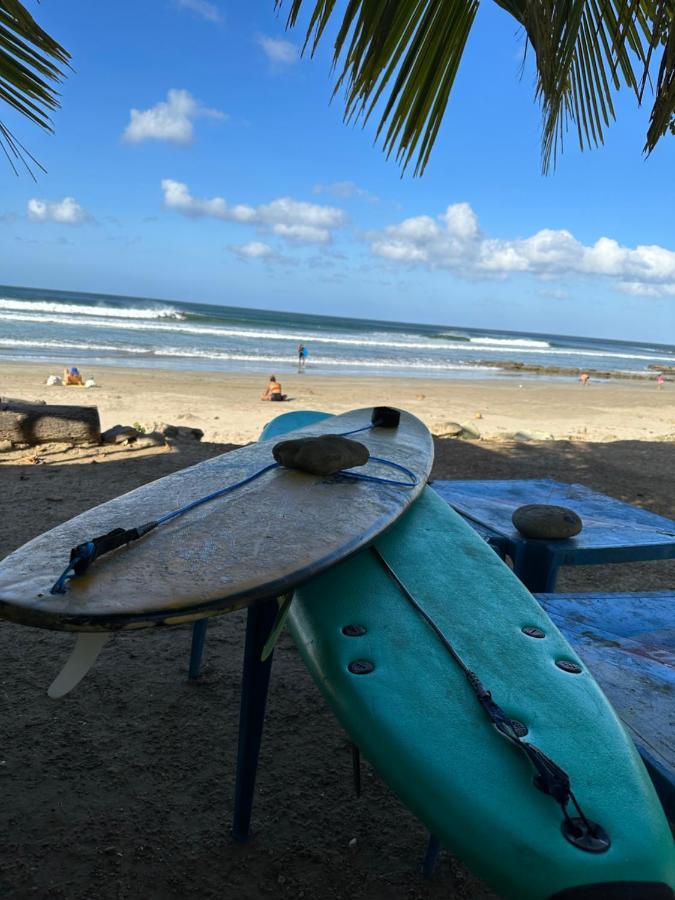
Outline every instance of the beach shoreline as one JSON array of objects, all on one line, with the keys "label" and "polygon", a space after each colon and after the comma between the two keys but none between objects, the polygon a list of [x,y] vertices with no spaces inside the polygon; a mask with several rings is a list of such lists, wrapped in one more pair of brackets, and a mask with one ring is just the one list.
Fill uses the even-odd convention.
[{"label": "beach shoreline", "polygon": [[[286,631],[277,644],[256,794],[253,841],[244,847],[228,839],[231,820],[245,614],[240,612],[211,619],[202,676],[188,682],[187,671],[191,634],[189,625],[114,635],[85,681],[62,703],[55,704],[44,692],[72,648],[72,635],[0,623],[0,647],[7,671],[12,713],[3,752],[5,831],[12,837],[3,859],[3,884],[11,895],[90,900],[93,885],[100,900],[137,896],[139,883],[149,898],[266,897],[325,897],[330,900],[495,900],[496,895],[447,852],[432,880],[421,882],[418,865],[427,839],[426,830],[363,761],[364,798],[352,797],[352,747],[320,695]],[[675,503],[670,435],[675,431],[675,390],[630,382],[561,385],[546,381],[440,381],[277,374],[294,401],[274,404],[258,400],[267,380],[259,376],[82,366],[101,386],[93,389],[47,387],[43,382],[54,366],[0,363],[0,395],[22,399],[98,406],[103,425],[168,423],[202,428],[203,441],[188,439],[163,447],[49,445],[0,453],[0,495],[4,499],[5,527],[0,530],[0,559],[31,539],[94,506],[258,437],[263,424],[283,412],[311,408],[332,412],[379,403],[401,405],[427,422],[436,435],[433,479],[551,479],[579,484],[670,517]],[[675,575],[675,559],[561,569],[559,591],[637,591],[670,589]],[[450,421],[464,423],[484,436],[463,441],[444,438]],[[526,431],[562,438],[523,440]],[[507,441],[509,431],[523,436]]]},{"label": "beach shoreline", "polygon": [[593,381],[586,386],[540,379],[412,379],[374,376],[301,374],[276,371],[290,402],[272,404],[259,400],[267,379],[259,374],[130,368],[99,365],[83,368],[85,378],[94,377],[98,387],[90,389],[46,385],[47,376],[62,373],[52,364],[4,361],[0,366],[0,396],[56,404],[97,405],[103,430],[116,424],[141,425],[146,432],[167,423],[202,429],[206,441],[241,444],[256,440],[263,426],[278,414],[306,408],[338,413],[361,407],[386,404],[404,408],[420,418],[436,436],[450,435],[457,424],[464,426],[464,437],[487,440],[562,440],[608,442],[620,440],[675,441],[675,387],[667,383],[662,391],[653,384],[634,381]]}]

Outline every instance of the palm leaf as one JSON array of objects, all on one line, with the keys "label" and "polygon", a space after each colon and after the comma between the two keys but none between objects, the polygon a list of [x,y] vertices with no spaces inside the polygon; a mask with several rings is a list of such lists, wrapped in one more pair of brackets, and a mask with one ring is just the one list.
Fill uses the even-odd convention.
[{"label": "palm leaf", "polygon": [[[661,43],[663,50],[646,149],[650,150],[673,122],[675,106],[675,35],[673,31],[675,0],[494,0],[522,25],[536,57],[537,77],[536,95],[542,105],[542,163],[545,171],[555,163],[570,125],[574,126],[581,149],[603,144],[605,131],[615,117],[614,94],[625,86],[641,101],[654,50]],[[394,151],[404,170],[416,152],[416,174],[423,173],[441,123],[479,0],[345,0],[334,44],[333,62],[338,74],[334,92],[345,89],[345,119],[367,121],[381,100],[383,104],[375,138],[382,136],[387,156]],[[294,28],[304,5],[311,8],[305,43],[314,54],[337,8],[336,0],[291,0],[287,25]],[[667,35],[664,39],[663,16],[667,16]]]},{"label": "palm leaf", "polygon": [[[0,0],[0,99],[44,130],[53,131],[49,113],[60,106],[56,87],[63,77],[62,67],[67,66],[70,58],[68,52],[42,29],[19,0]],[[21,162],[32,175],[30,163],[39,164],[4,123],[0,122],[0,146],[16,173],[15,161]]]},{"label": "palm leaf", "polygon": [[[388,86],[389,91],[377,129],[376,139],[383,135],[387,157],[394,151],[404,170],[417,150],[416,175],[424,170],[440,126],[463,51],[478,8],[478,0],[349,0],[334,45],[334,64],[336,69],[344,53],[344,63],[334,90],[345,88],[345,118],[368,120]],[[305,43],[315,52],[335,8],[335,0],[315,0]],[[292,0],[288,21],[289,26],[295,25],[304,0]]]}]

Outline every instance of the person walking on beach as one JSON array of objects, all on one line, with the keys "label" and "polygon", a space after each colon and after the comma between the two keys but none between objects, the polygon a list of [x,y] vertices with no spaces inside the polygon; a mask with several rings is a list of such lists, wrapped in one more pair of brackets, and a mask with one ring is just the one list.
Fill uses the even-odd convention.
[{"label": "person walking on beach", "polygon": [[657,390],[661,390],[662,389],[665,382],[665,379],[663,373],[659,373],[657,376],[656,380],[657,386]]},{"label": "person walking on beach", "polygon": [[586,386],[589,382],[590,376],[588,372],[582,371],[579,376],[579,380],[582,386]]}]

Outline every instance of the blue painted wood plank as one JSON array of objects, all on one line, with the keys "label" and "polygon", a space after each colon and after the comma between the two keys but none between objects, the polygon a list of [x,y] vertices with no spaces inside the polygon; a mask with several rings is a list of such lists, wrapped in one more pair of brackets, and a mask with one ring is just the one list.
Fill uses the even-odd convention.
[{"label": "blue painted wood plank", "polygon": [[567,506],[579,513],[584,524],[583,530],[577,537],[562,541],[535,541],[536,545],[547,550],[559,565],[572,565],[671,558],[675,557],[675,522],[663,517],[575,484],[566,484],[549,480],[473,480],[469,481],[434,481],[432,487],[451,505],[469,520],[506,537],[514,554],[518,545],[527,542],[513,527],[510,516],[517,507],[529,503],[541,503]]},{"label": "blue painted wood plank", "polygon": [[537,599],[587,664],[632,736],[650,770],[669,817],[675,817],[675,592],[646,592],[629,594],[537,594]]}]

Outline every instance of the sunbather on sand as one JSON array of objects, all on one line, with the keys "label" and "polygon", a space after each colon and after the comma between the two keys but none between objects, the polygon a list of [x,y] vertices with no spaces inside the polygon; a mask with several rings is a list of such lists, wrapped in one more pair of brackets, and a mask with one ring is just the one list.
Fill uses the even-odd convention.
[{"label": "sunbather on sand", "polygon": [[63,385],[71,385],[84,386],[84,381],[82,375],[76,367],[64,368],[63,381]]},{"label": "sunbather on sand", "polygon": [[281,384],[277,382],[276,378],[273,374],[270,378],[266,391],[261,396],[261,400],[278,401],[283,401],[287,399],[287,395],[282,392]]}]

